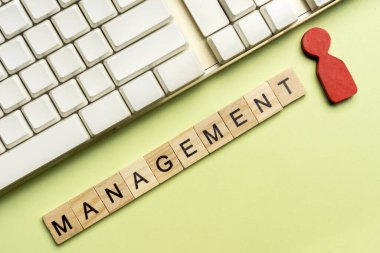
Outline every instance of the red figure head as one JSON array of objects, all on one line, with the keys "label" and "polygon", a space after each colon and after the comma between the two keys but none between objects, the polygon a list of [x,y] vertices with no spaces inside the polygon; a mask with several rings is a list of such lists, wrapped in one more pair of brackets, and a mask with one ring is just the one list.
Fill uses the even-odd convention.
[{"label": "red figure head", "polygon": [[319,28],[313,28],[304,34],[302,41],[302,47],[306,54],[307,54],[312,57],[318,58],[322,56],[327,55],[328,53],[329,47],[330,49],[331,40],[330,36],[326,30]]}]

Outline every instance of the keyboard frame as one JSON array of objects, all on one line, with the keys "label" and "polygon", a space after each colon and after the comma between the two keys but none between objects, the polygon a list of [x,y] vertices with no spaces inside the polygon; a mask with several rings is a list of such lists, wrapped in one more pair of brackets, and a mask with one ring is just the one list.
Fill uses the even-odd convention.
[{"label": "keyboard frame", "polygon": [[309,14],[304,18],[297,21],[297,22],[254,47],[248,50],[231,60],[222,65],[217,63],[205,70],[205,74],[201,77],[165,97],[159,101],[138,112],[133,114],[128,118],[118,123],[113,127],[94,137],[63,155],[59,157],[24,177],[0,191],[0,197],[4,196],[8,192],[16,188],[30,179],[42,173],[46,170],[50,168],[69,157],[70,157],[91,145],[101,140],[115,131],[125,126],[161,105],[165,103],[173,98],[221,71],[238,61],[249,55],[260,48],[265,46],[285,34],[306,22],[323,12],[329,9],[342,1],[343,0],[334,0],[334,1],[310,14],[310,12],[303,14]]}]

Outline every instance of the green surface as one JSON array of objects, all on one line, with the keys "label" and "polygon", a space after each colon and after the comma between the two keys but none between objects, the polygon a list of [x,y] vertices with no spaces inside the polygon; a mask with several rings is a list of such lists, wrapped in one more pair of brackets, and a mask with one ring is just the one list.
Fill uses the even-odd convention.
[{"label": "green surface", "polygon": [[[347,0],[290,33],[160,107],[136,122],[120,130],[9,193],[0,200],[0,252],[176,252],[211,252],[324,253],[353,252],[378,253],[380,249],[380,155],[379,111],[380,85],[378,78],[380,62],[380,0]],[[288,107],[280,114],[264,123],[131,204],[60,246],[56,246],[41,221],[42,215],[113,173],[240,96],[289,66],[293,66],[307,90],[307,96]],[[304,56],[300,48],[301,35],[312,26],[324,27],[331,33],[333,40],[331,52],[345,60],[359,87],[358,96],[338,106],[331,106],[327,102],[315,76],[315,63]]]}]

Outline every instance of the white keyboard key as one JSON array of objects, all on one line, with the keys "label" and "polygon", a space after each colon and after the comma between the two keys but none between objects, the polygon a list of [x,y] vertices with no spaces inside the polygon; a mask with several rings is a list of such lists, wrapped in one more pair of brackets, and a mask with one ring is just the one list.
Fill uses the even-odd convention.
[{"label": "white keyboard key", "polygon": [[149,71],[133,80],[121,87],[120,91],[129,106],[129,108],[136,112],[148,106],[157,101],[165,96],[165,95],[158,82],[155,77],[151,71]]},{"label": "white keyboard key", "polygon": [[78,53],[71,43],[55,52],[47,57],[47,59],[53,70],[60,81],[63,82],[81,72],[86,68]]},{"label": "white keyboard key", "polygon": [[313,11],[322,7],[333,1],[334,0],[306,0],[306,1],[310,7]]},{"label": "white keyboard key", "polygon": [[114,3],[119,12],[123,12],[129,9],[143,1],[145,0],[113,0]]},{"label": "white keyboard key", "polygon": [[134,42],[153,31],[169,22],[171,18],[171,15],[165,4],[162,0],[149,0],[144,2],[125,13],[112,20],[103,26],[103,29],[107,37],[116,51]]},{"label": "white keyboard key", "polygon": [[291,2],[288,0],[274,0],[269,3],[263,6],[260,10],[263,16],[274,34],[284,29],[292,24],[298,20],[298,16],[293,9]]},{"label": "white keyboard key", "polygon": [[257,7],[258,6],[259,7],[269,2],[270,1],[272,0],[254,0],[254,1]]},{"label": "white keyboard key", "polygon": [[27,139],[33,135],[33,133],[29,127],[22,114],[19,110],[8,115],[0,120],[0,136],[4,143],[7,148],[9,149],[19,144]]},{"label": "white keyboard key", "polygon": [[14,110],[22,105],[26,103],[31,99],[28,93],[25,88],[21,82],[20,78],[16,75],[14,75],[0,83],[0,105],[4,112],[8,113]]},{"label": "white keyboard key", "polygon": [[3,79],[7,78],[8,75],[6,71],[0,62],[0,81],[5,80]]},{"label": "white keyboard key", "polygon": [[103,96],[113,90],[115,86],[102,64],[99,64],[84,72],[77,77],[79,83],[81,87],[88,99],[88,100],[92,102]]},{"label": "white keyboard key", "polygon": [[82,0],[79,4],[83,11],[87,19],[92,27],[95,27],[109,20],[117,15],[117,12],[111,1],[112,0]]},{"label": "white keyboard key", "polygon": [[10,39],[12,37],[32,26],[32,23],[22,6],[18,0],[15,0],[1,7],[0,8],[0,29],[6,38]]},{"label": "white keyboard key", "polygon": [[79,0],[58,0],[58,1],[63,8],[65,8],[70,5],[78,1]]},{"label": "white keyboard key", "polygon": [[0,140],[0,154],[4,153],[6,150],[4,146]]},{"label": "white keyboard key", "polygon": [[52,161],[90,139],[90,138],[85,128],[77,115],[74,115],[60,122],[9,151],[2,155],[0,155],[0,177],[0,190],[2,190],[13,183]]},{"label": "white keyboard key", "polygon": [[256,8],[255,4],[254,4],[253,0],[219,0],[220,3],[226,12],[227,15],[231,21],[235,21],[240,18],[252,11]]},{"label": "white keyboard key", "polygon": [[43,93],[49,90],[58,85],[58,81],[52,72],[50,68],[45,60],[41,60],[25,69],[20,72],[19,75],[32,97],[35,98],[39,96]]},{"label": "white keyboard key", "polygon": [[128,108],[124,102],[118,91],[114,91],[83,109],[79,113],[84,123],[91,134],[92,135],[96,135],[108,129],[123,120],[131,116],[131,114]]},{"label": "white keyboard key", "polygon": [[154,65],[156,65],[166,60],[177,53],[183,50],[186,46],[186,41],[176,25],[170,24],[151,34],[114,55],[105,60],[104,63],[106,67],[109,71],[114,81],[118,86],[128,81],[149,69]]},{"label": "white keyboard key", "polygon": [[112,54],[112,50],[108,43],[103,34],[99,29],[95,29],[85,35],[79,39],[75,41],[75,45],[82,57],[85,61],[88,67],[90,67]]},{"label": "white keyboard key", "polygon": [[40,24],[35,26],[24,33],[24,36],[27,42],[30,46],[33,52],[38,59],[44,57],[62,46],[63,44],[53,26],[48,19]]},{"label": "white keyboard key", "polygon": [[218,1],[219,0],[183,0],[189,10],[191,14],[198,26],[203,35],[203,36],[207,37],[215,32],[228,25],[229,21]]},{"label": "white keyboard key", "polygon": [[74,5],[60,12],[52,17],[52,21],[61,36],[63,41],[67,43],[79,37],[90,30],[90,28],[85,19],[78,6]]},{"label": "white keyboard key", "polygon": [[48,95],[45,95],[33,101],[26,105],[22,108],[22,112],[23,112],[30,125],[35,133],[38,133],[57,122],[60,120],[60,117],[54,106],[50,100]]},{"label": "white keyboard key", "polygon": [[203,75],[204,71],[198,60],[194,54],[190,51],[186,50],[163,63],[154,69],[154,73],[155,73],[162,86],[167,93],[173,92],[194,80]]},{"label": "white keyboard key", "polygon": [[208,43],[214,54],[218,60],[221,64],[235,57],[241,53],[245,51],[245,48],[237,33],[231,25],[229,25],[211,36],[207,40]]},{"label": "white keyboard key", "polygon": [[2,34],[0,29],[0,44],[2,44],[5,40],[5,39]]},{"label": "white keyboard key", "polygon": [[76,111],[80,109],[88,104],[88,102],[83,94],[76,81],[73,79],[61,85],[50,92],[51,97],[63,118],[66,117]]},{"label": "white keyboard key", "polygon": [[9,73],[12,74],[29,65],[35,61],[34,57],[24,40],[21,36],[19,36],[5,43],[0,46],[0,59]]},{"label": "white keyboard key", "polygon": [[272,36],[272,32],[258,10],[254,11],[254,12],[247,15],[233,24],[236,30],[243,42],[246,47],[249,48],[254,46],[266,39]]},{"label": "white keyboard key", "polygon": [[37,23],[46,18],[59,11],[61,9],[56,1],[57,0],[21,0],[25,7],[27,11],[35,23]]}]

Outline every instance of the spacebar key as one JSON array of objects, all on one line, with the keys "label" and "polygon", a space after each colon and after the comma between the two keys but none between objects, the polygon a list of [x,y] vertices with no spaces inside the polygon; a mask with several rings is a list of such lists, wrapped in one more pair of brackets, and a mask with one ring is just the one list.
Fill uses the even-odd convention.
[{"label": "spacebar key", "polygon": [[35,136],[4,154],[0,156],[0,191],[17,181],[57,158],[90,139],[90,137],[84,126],[77,115],[73,115],[46,130],[40,134]]}]

